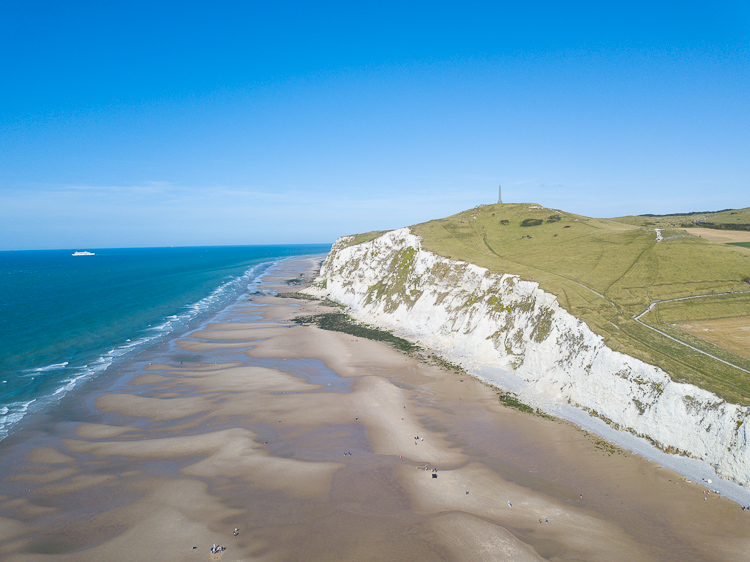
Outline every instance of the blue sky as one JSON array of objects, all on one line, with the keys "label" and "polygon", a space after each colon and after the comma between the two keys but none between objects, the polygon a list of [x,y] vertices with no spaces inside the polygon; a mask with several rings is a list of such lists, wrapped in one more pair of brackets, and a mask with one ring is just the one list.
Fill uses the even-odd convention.
[{"label": "blue sky", "polygon": [[750,4],[746,2],[622,2],[455,3],[416,1],[395,3],[273,2],[2,2],[0,15],[0,249],[65,248],[331,242],[342,234],[405,226],[495,201],[497,185],[502,183],[505,202],[531,202],[595,217],[750,207]]}]

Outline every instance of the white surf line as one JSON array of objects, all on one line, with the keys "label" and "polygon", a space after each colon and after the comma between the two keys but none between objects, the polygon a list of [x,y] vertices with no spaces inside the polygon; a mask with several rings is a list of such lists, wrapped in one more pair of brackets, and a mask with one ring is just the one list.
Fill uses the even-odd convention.
[{"label": "white surf line", "polygon": [[[721,295],[713,294],[700,295],[664,300],[660,300],[652,301],[646,310],[640,314],[632,317],[638,323],[662,335],[667,338],[706,356],[743,372],[750,374],[750,371],[715,356],[686,343],[655,328],[641,321],[640,318],[651,310],[657,304],[664,302],[671,302],[690,299],[717,296]],[[750,293],[750,291],[741,291],[732,294],[739,294]]]}]

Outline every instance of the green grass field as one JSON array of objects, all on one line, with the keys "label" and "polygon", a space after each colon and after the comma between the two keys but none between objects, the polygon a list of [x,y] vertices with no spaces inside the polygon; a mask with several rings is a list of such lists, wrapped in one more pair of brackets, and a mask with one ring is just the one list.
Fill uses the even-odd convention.
[{"label": "green grass field", "polygon": [[736,209],[715,212],[695,213],[680,215],[648,216],[632,216],[620,217],[612,220],[625,223],[639,226],[674,227],[700,227],[702,222],[707,222],[719,225],[727,225],[750,224],[750,208]]},{"label": "green grass field", "polygon": [[[494,271],[518,274],[523,278],[539,282],[541,288],[556,295],[561,306],[583,320],[613,348],[661,367],[678,380],[692,383],[712,391],[732,402],[750,404],[750,375],[691,350],[635,322],[631,317],[644,311],[653,300],[666,300],[696,295],[716,295],[704,298],[660,304],[641,320],[691,345],[749,370],[748,360],[684,332],[671,325],[677,319],[709,319],[750,314],[750,298],[738,292],[750,290],[750,285],[744,280],[750,276],[750,252],[738,247],[710,242],[690,235],[679,228],[681,217],[626,217],[619,219],[595,219],[546,208],[533,204],[483,205],[450,217],[416,225],[411,229],[422,238],[425,249],[450,258],[471,262]],[[704,220],[713,222],[733,218],[739,223],[750,222],[750,209],[700,215]],[[656,242],[656,227],[662,229],[663,241]]]},{"label": "green grass field", "polygon": [[750,242],[737,242],[735,243],[730,243],[727,245],[742,247],[746,248],[750,248]]}]

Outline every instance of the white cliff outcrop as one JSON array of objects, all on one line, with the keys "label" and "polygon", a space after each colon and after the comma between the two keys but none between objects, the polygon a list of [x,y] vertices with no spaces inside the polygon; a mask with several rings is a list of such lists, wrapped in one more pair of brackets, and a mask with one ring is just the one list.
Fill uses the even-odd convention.
[{"label": "white cliff outcrop", "polygon": [[317,282],[307,291],[347,305],[354,319],[400,333],[474,373],[488,366],[512,371],[537,393],[559,402],[572,404],[607,420],[610,424],[650,439],[665,451],[678,452],[710,463],[720,476],[746,486],[750,484],[750,448],[748,444],[748,408],[729,403],[693,385],[674,382],[663,370],[611,349],[587,325],[560,307],[555,296],[540,289],[535,282],[523,281],[517,275],[494,273],[475,265],[445,258],[421,249],[421,240],[406,228],[387,233],[371,241],[346,247],[350,238],[339,239],[324,262]]}]

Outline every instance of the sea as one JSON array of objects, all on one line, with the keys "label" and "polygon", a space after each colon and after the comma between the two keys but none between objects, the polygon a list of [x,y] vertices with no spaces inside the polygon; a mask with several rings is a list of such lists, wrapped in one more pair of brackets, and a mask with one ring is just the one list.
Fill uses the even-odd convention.
[{"label": "sea", "polygon": [[0,440],[4,439],[35,413],[52,408],[69,392],[104,376],[150,347],[193,330],[218,311],[255,292],[263,275],[282,260],[296,256],[326,254],[331,245],[270,245],[249,246],[107,249],[89,249],[95,255],[73,256],[71,250],[27,251],[0,252]]}]

